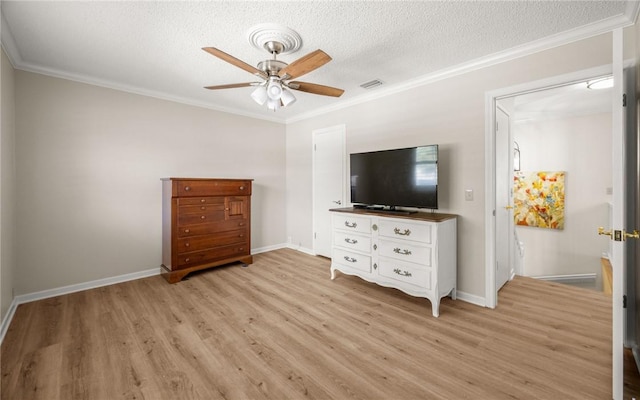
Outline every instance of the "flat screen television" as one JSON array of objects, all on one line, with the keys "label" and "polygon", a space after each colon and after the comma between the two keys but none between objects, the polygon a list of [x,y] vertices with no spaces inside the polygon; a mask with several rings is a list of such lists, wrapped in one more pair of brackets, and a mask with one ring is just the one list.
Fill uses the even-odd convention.
[{"label": "flat screen television", "polygon": [[384,207],[393,210],[397,207],[409,207],[433,209],[438,209],[438,144],[425,146],[360,153],[354,153],[350,155],[350,171],[351,203],[355,206],[374,208]]}]

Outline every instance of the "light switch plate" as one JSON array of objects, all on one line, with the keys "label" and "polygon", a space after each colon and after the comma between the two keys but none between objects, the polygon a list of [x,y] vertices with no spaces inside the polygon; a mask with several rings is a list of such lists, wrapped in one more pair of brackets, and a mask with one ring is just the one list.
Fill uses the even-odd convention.
[{"label": "light switch plate", "polygon": [[471,189],[466,189],[465,192],[465,200],[468,201],[473,201],[473,190]]}]

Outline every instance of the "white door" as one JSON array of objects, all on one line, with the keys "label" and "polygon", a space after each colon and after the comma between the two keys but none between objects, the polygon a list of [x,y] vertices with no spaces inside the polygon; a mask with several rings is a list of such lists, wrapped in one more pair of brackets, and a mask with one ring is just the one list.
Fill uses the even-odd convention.
[{"label": "white door", "polygon": [[512,209],[513,203],[512,199],[513,195],[512,185],[513,179],[513,139],[510,130],[509,116],[502,108],[497,106],[496,111],[496,231],[496,283],[495,287],[497,291],[509,280],[512,274],[513,267],[514,239],[513,241],[514,222]]},{"label": "white door", "polygon": [[624,319],[623,298],[625,294],[626,282],[625,275],[626,271],[625,248],[625,200],[626,196],[625,173],[625,144],[624,131],[625,111],[623,105],[624,78],[623,71],[623,29],[618,29],[613,32],[613,76],[614,80],[612,108],[612,156],[613,164],[612,225],[611,229],[612,247],[611,262],[613,271],[612,316],[613,323],[612,338],[613,363],[612,367],[613,385],[613,400],[623,400],[623,386],[624,350],[623,346],[624,334]]},{"label": "white door", "polygon": [[345,138],[346,134],[344,125],[313,131],[313,226],[314,232],[313,249],[315,254],[331,258],[331,221],[329,209],[334,208],[345,207],[346,200],[345,195],[346,159]]}]

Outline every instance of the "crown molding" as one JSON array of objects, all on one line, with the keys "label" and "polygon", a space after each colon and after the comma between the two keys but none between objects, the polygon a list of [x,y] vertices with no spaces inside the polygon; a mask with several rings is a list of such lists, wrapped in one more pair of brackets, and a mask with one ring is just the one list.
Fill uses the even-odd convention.
[{"label": "crown molding", "polygon": [[481,69],[595,36],[633,25],[637,20],[640,10],[640,1],[629,1],[624,14],[609,18],[519,46],[427,74],[417,78],[384,88],[337,103],[295,116],[288,118],[272,117],[214,105],[207,103],[162,92],[153,91],[130,85],[125,85],[84,75],[69,73],[54,69],[45,68],[28,63],[23,60],[5,18],[1,15],[1,44],[14,68],[26,71],[126,92],[184,104],[242,116],[284,124],[292,123],[301,121],[416,88],[432,83]]},{"label": "crown molding", "polygon": [[634,1],[628,4],[625,14],[609,18],[574,29],[550,36],[483,57],[424,75],[415,79],[384,88],[379,89],[374,92],[356,97],[349,100],[286,119],[287,124],[300,121],[381,98],[467,73],[564,45],[610,32],[615,29],[627,27],[634,24],[640,10],[640,2]]}]

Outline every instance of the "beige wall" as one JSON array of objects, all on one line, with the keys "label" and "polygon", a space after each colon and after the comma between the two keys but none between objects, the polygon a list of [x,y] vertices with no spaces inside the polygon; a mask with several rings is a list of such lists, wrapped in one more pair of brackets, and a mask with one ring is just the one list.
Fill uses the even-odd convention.
[{"label": "beige wall", "polygon": [[0,320],[4,320],[13,298],[12,291],[14,283],[16,260],[14,249],[14,217],[15,203],[14,199],[15,179],[14,156],[15,128],[15,97],[14,70],[3,49],[1,53],[0,77],[0,119],[1,123],[0,132]]},{"label": "beige wall", "polygon": [[[311,174],[311,132],[315,129],[341,124],[346,124],[348,153],[370,150],[436,143],[440,145],[440,182],[439,211],[458,214],[458,290],[468,294],[484,298],[485,278],[485,189],[485,93],[492,90],[594,67],[611,64],[611,34],[606,34],[426,85],[387,97],[287,125],[287,235],[292,238],[292,242],[310,249],[312,245]],[[474,201],[464,201],[464,189],[474,189]]]},{"label": "beige wall", "polygon": [[16,295],[28,293],[156,268],[161,264],[161,177],[223,177],[255,179],[252,201],[252,250],[281,245],[285,242],[285,127],[279,124],[156,99],[21,71],[16,71],[16,117],[17,217],[17,255],[19,272],[16,277]]},{"label": "beige wall", "polygon": [[600,278],[602,253],[610,251],[608,237],[599,236],[594,233],[598,226],[609,227],[609,204],[612,195],[607,194],[607,188],[612,188],[612,124],[611,113],[605,113],[567,118],[516,123],[513,129],[514,139],[519,145],[521,153],[521,171],[565,171],[565,226],[563,230],[554,230],[531,227],[517,227],[516,231],[520,241],[524,244],[524,275],[531,276],[565,275],[593,273]]}]

